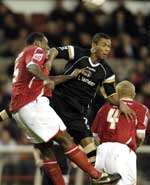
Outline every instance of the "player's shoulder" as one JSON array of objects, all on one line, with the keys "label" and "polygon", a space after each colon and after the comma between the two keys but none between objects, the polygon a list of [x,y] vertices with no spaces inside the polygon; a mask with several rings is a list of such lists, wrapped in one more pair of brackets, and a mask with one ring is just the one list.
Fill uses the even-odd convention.
[{"label": "player's shoulder", "polygon": [[101,66],[102,65],[105,72],[106,77],[108,77],[115,74],[114,73],[114,72],[108,62],[109,61],[107,61],[103,59],[103,60],[100,61]]},{"label": "player's shoulder", "polygon": [[137,101],[133,100],[132,103],[133,101],[133,108],[138,111],[143,111],[148,112],[148,107],[147,107],[143,104]]},{"label": "player's shoulder", "polygon": [[113,105],[107,102],[108,103],[106,103],[99,109],[98,114],[99,114],[109,111],[112,107],[113,109]]},{"label": "player's shoulder", "polygon": [[108,65],[108,61],[107,61],[103,59],[103,60],[100,61],[103,66],[107,68],[111,68],[109,64]]},{"label": "player's shoulder", "polygon": [[37,53],[35,52],[41,53],[45,52],[44,51],[42,48],[34,45],[29,45],[31,46],[28,46],[24,48],[24,52],[28,53],[32,52],[30,53]]}]

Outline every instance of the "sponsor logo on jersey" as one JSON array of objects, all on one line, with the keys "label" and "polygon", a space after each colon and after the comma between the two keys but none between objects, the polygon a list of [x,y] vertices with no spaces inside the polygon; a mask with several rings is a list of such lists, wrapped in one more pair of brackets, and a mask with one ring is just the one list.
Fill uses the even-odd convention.
[{"label": "sponsor logo on jersey", "polygon": [[95,83],[91,81],[83,76],[79,77],[78,80],[79,80],[86,83],[91,86],[95,86]]}]

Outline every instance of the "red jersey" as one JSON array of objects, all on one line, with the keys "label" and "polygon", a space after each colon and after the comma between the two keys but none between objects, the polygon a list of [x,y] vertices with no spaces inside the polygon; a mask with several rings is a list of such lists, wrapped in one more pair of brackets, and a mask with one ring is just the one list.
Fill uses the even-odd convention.
[{"label": "red jersey", "polygon": [[44,92],[43,87],[43,80],[37,79],[33,74],[28,71],[27,66],[32,63],[33,63],[40,66],[41,69],[45,75],[48,75],[48,71],[44,64],[45,64],[46,60],[47,60],[47,56],[45,52],[42,48],[35,46],[32,45],[27,47],[20,53],[15,62],[14,75],[12,87],[12,94],[10,106],[10,111],[14,112],[25,105],[34,100]]},{"label": "red jersey", "polygon": [[148,120],[148,108],[145,106],[135,101],[131,100],[124,99],[123,101],[133,110],[135,111],[137,118],[135,121],[127,121],[127,120],[123,114],[120,114],[119,110],[117,107],[107,103],[99,110],[94,121],[92,125],[92,132],[98,134],[98,136],[101,142],[119,142],[125,144],[127,144],[131,149],[135,151],[137,146],[136,144],[137,134],[140,133],[145,133],[146,128]]}]

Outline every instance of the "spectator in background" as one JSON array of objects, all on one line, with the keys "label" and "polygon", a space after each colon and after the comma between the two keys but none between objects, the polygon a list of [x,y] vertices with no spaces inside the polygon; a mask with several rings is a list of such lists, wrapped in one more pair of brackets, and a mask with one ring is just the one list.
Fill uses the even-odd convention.
[{"label": "spectator in background", "polygon": [[127,32],[127,33],[132,35],[133,37],[134,35],[134,19],[133,15],[126,7],[124,3],[126,1],[122,0],[118,0],[118,7],[113,11],[111,15],[112,15],[112,21],[113,25],[112,23],[114,30],[114,35],[116,35],[123,32]]},{"label": "spectator in background", "polygon": [[8,38],[12,39],[16,39],[18,35],[19,27],[18,28],[17,24],[15,20],[15,17],[11,14],[7,14],[4,19],[4,26],[3,27],[5,31],[5,36]]},{"label": "spectator in background", "polygon": [[4,109],[9,103],[10,101],[10,95],[7,91],[7,77],[1,74],[0,77],[0,110]]},{"label": "spectator in background", "polygon": [[53,10],[52,10],[48,16],[48,19],[56,21],[59,20],[64,20],[62,21],[66,20],[65,21],[67,20],[69,16],[68,17],[69,12],[64,8],[64,0],[56,0],[55,2],[55,6]]},{"label": "spectator in background", "polygon": [[89,26],[87,22],[86,15],[84,12],[79,12],[77,13],[76,13],[74,17],[74,21],[76,26],[76,30],[80,32],[90,31],[89,30]]},{"label": "spectator in background", "polygon": [[120,34],[119,37],[120,42],[119,44],[115,49],[114,53],[117,58],[135,58],[137,57],[136,53],[136,49],[132,42],[131,38],[128,34],[124,33]]},{"label": "spectator in background", "polygon": [[6,7],[1,1],[0,3],[0,28],[2,26],[3,28],[4,24],[4,20],[6,15],[11,13],[11,12],[8,7]]},{"label": "spectator in background", "polygon": [[146,15],[145,17],[143,13],[139,11],[139,13],[138,11],[134,18],[135,20],[135,26],[134,37],[139,38],[140,42],[139,44],[146,45],[148,45],[148,36],[147,32],[148,30],[146,26]]},{"label": "spectator in background", "polygon": [[83,47],[85,48],[89,48],[91,44],[91,35],[90,34],[86,32],[87,33],[83,32],[85,33],[80,33],[79,36],[79,43],[78,44]]},{"label": "spectator in background", "polygon": [[150,80],[146,82],[142,85],[142,87],[141,91],[144,96],[144,104],[149,107],[150,105]]},{"label": "spectator in background", "polygon": [[[3,166],[4,164],[3,172],[2,172],[5,177],[3,180],[3,182],[7,185],[13,185],[15,183],[14,180],[13,180],[9,177],[17,174],[16,164],[18,163],[19,157],[18,155],[13,154],[9,155],[11,154],[1,154],[0,157],[1,158],[3,159]],[[0,132],[0,146],[7,146],[11,148],[15,146],[17,144],[15,140],[13,139],[11,135],[8,127],[4,127]]]}]

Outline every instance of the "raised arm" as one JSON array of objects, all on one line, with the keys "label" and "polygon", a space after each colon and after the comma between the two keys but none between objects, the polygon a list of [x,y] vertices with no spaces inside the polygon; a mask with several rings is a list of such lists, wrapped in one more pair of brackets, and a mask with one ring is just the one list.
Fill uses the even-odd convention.
[{"label": "raised arm", "polygon": [[116,92],[115,85],[116,84],[115,75],[111,69],[108,65],[104,65],[105,71],[105,79],[102,84],[103,93],[102,93],[107,100],[114,105],[117,105],[118,106],[120,111],[125,115],[128,120],[130,119],[134,120],[136,117],[135,112],[131,109],[121,100],[119,98]]},{"label": "raised arm", "polygon": [[50,55],[49,59],[51,62],[54,58],[58,57],[56,58],[61,58],[66,60],[68,61],[72,61],[77,60],[83,56],[89,56],[89,50],[84,49],[77,46],[68,45],[68,46],[59,47],[55,48],[51,48],[49,51],[49,57]]},{"label": "raised arm", "polygon": [[56,85],[60,85],[59,84],[69,80],[75,78],[80,74],[85,74],[85,76],[88,72],[89,71],[85,68],[81,68],[83,69],[76,69],[69,75],[65,75],[51,76],[48,78],[53,81],[54,81],[55,86]]}]

